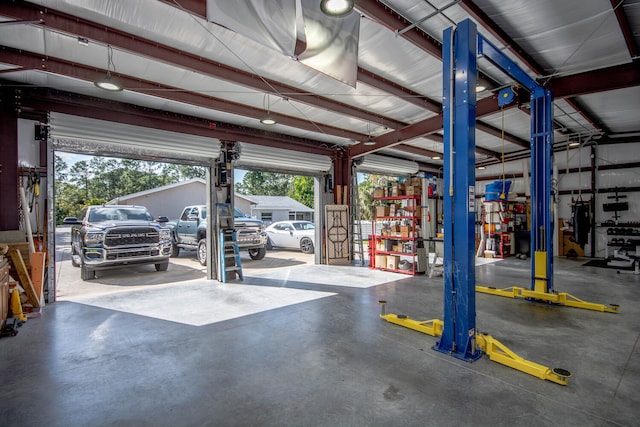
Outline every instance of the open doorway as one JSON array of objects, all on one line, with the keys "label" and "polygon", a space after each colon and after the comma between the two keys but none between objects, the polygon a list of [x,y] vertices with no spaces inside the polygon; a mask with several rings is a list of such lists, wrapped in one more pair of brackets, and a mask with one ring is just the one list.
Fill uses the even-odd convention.
[{"label": "open doorway", "polygon": [[[157,232],[161,244],[163,232],[165,243],[170,229],[168,222],[177,215],[183,204],[194,201],[206,202],[206,180],[206,167],[54,151],[54,168],[55,208],[53,213],[55,228],[56,299],[74,298],[81,294],[108,293],[137,287],[158,285],[205,277],[206,269],[186,254],[180,258],[170,260],[171,241],[164,245],[146,242]],[[85,262],[84,251],[95,253],[96,263]],[[126,251],[117,241],[127,243]],[[126,225],[126,236],[121,232]]]},{"label": "open doorway", "polygon": [[267,172],[256,170],[237,170],[235,186],[235,207],[249,216],[263,221],[267,238],[268,257],[273,258],[290,258],[291,252],[300,252],[312,261],[315,251],[322,248],[321,241],[316,238],[316,213],[314,209],[315,201],[315,184],[313,176],[282,173]]}]

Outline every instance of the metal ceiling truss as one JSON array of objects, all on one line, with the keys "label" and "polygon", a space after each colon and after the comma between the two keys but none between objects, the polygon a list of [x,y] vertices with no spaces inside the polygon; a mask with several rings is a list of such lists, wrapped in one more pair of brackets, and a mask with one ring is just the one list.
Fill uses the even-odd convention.
[{"label": "metal ceiling truss", "polygon": [[[239,84],[257,91],[284,96],[306,104],[370,122],[380,124],[394,130],[374,138],[376,146],[372,147],[361,144],[351,147],[351,156],[358,156],[393,146],[414,138],[431,134],[442,130],[441,104],[361,68],[358,69],[358,80],[439,115],[410,125],[289,86],[169,47],[118,30],[24,2],[1,4],[0,9],[5,16],[11,16],[24,22],[38,22],[51,29],[88,38],[167,63],[194,70],[205,75]],[[637,62],[607,69],[548,79],[545,86],[552,90],[556,98],[568,98],[591,93],[639,85],[640,69]],[[262,110],[193,93],[171,91],[161,94],[164,98],[217,109],[231,113],[258,119],[264,114]],[[488,29],[536,73],[542,74],[543,68],[538,64],[502,30],[494,23],[470,0],[462,0],[459,4],[471,15]],[[356,0],[356,8],[367,16],[395,32],[412,24],[378,0]],[[363,134],[323,125],[283,115],[276,115],[279,123],[294,127],[360,141],[367,137]],[[442,59],[442,44],[419,28],[414,26],[400,35],[435,58]],[[203,18],[206,16],[206,0],[182,0],[178,3],[167,0],[167,4]],[[500,111],[495,98],[486,98],[477,103],[477,118]],[[97,74],[105,71],[68,63],[69,67],[85,70],[77,77],[92,81]],[[41,65],[32,60],[43,58],[36,56],[22,65],[26,68],[39,69]],[[495,129],[478,121],[478,129],[495,136]],[[579,105],[574,104],[575,109],[594,125],[599,126]],[[132,88],[143,83],[149,87],[161,88],[158,84],[143,81],[134,78]],[[521,138],[506,134],[505,140],[523,147]],[[56,72],[50,68],[65,62],[47,58],[48,71]],[[477,152],[494,157],[499,154],[476,146]],[[145,92],[142,88],[139,92],[159,96],[158,91]],[[59,70],[61,74],[74,75],[73,71],[66,73]]]},{"label": "metal ceiling truss", "polygon": [[[285,97],[317,107],[382,125],[392,129],[404,128],[407,124],[341,103],[321,96],[300,91],[299,89],[209,60],[123,32],[119,30],[76,18],[50,9],[43,11],[38,6],[23,4],[2,6],[3,14],[31,22],[38,22],[47,28],[74,35],[81,35],[86,38],[193,70],[205,75],[243,85],[255,90]],[[441,113],[443,107],[437,102],[359,67],[358,72],[358,81],[399,97],[406,101],[432,112]],[[278,123],[312,131],[321,130],[327,134],[360,141],[365,139],[366,135],[347,131],[331,130],[326,125],[319,129],[317,124],[297,119],[272,112]],[[222,105],[215,109],[258,119],[262,117],[264,111],[223,101]],[[140,85],[140,79],[133,79],[137,84],[126,81],[126,76],[119,75],[126,87],[135,87]],[[176,91],[172,90],[163,94],[165,99],[172,99]],[[197,10],[198,1],[188,3]],[[146,82],[152,86],[161,86]],[[93,75],[89,80],[97,78]],[[50,61],[56,60],[48,57]]]}]

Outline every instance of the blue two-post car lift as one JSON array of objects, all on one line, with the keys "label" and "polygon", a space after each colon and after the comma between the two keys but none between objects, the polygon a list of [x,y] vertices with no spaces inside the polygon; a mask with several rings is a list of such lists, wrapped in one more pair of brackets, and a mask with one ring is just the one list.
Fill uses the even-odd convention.
[{"label": "blue two-post car lift", "polygon": [[[553,145],[552,94],[526,74],[523,70],[477,32],[476,26],[470,19],[444,31],[443,62],[444,168],[444,320],[416,321],[404,315],[386,314],[383,300],[381,317],[390,322],[431,335],[440,337],[434,348],[438,351],[472,363],[485,354],[492,360],[542,379],[565,385],[571,374],[566,370],[558,368],[551,369],[520,357],[490,335],[477,332],[475,291],[515,298],[519,297],[556,304],[601,311],[616,312],[618,306],[589,303],[567,294],[555,292],[553,286],[553,219],[551,207],[551,176]],[[531,259],[531,290],[517,287],[502,289],[475,286],[475,214],[476,210],[475,187],[475,142],[477,58],[479,54],[488,59],[531,93],[530,109],[531,119],[531,246],[533,255]]]}]

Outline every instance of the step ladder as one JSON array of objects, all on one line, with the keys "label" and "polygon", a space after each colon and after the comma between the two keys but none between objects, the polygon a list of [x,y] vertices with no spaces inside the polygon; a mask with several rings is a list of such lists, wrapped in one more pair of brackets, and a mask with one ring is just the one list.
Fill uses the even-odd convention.
[{"label": "step ladder", "polygon": [[242,266],[240,256],[236,235],[236,231],[232,229],[226,229],[221,231],[220,230],[219,239],[220,244],[219,255],[220,268],[221,274],[220,281],[224,283],[237,277],[241,280],[243,280]]},{"label": "step ladder", "polygon": [[350,239],[351,260],[354,261],[358,258],[362,266],[365,266],[366,260],[365,262],[362,235],[362,228],[360,218],[358,183],[356,165],[353,163],[351,172],[350,201],[349,211],[351,228]]}]

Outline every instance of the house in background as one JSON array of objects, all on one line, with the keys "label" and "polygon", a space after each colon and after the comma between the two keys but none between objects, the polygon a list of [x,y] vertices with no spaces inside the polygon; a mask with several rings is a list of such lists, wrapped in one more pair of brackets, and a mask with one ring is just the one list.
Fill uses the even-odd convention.
[{"label": "house in background", "polygon": [[251,206],[250,216],[263,220],[267,225],[277,221],[294,220],[303,220],[314,221],[313,215],[314,210],[299,202],[287,196],[261,196],[249,195],[245,197],[254,203]]},{"label": "house in background", "polygon": [[[165,216],[172,220],[179,218],[185,206],[206,204],[206,181],[199,178],[194,178],[189,180],[114,198],[107,204],[127,204],[145,206],[154,217]],[[250,216],[261,219],[267,224],[278,221],[293,219],[300,219],[313,221],[313,209],[306,206],[286,196],[251,196],[235,194],[234,199],[235,208]]]},{"label": "house in background", "polygon": [[156,219],[159,216],[166,216],[171,220],[179,218],[185,206],[193,205],[206,204],[206,181],[200,178],[193,178],[186,181],[171,184],[164,186],[127,195],[121,196],[111,200],[106,204],[127,204],[145,206]]}]

